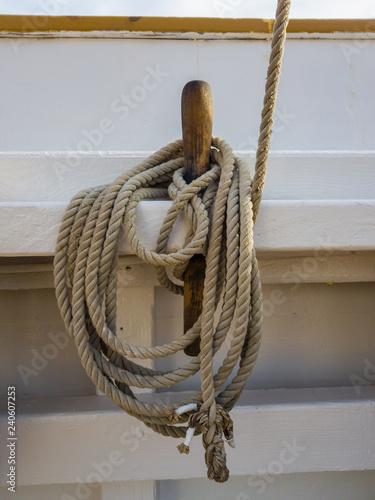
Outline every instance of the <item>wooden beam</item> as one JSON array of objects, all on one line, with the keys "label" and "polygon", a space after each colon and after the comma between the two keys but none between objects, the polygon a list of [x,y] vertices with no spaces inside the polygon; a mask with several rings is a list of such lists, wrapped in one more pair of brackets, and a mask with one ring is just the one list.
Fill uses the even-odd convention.
[{"label": "wooden beam", "polygon": [[[317,259],[308,254],[304,256],[295,257],[281,256],[277,258],[265,258],[258,256],[260,271],[262,278],[262,284],[315,283],[340,283],[371,282],[375,281],[375,252],[356,253],[352,252],[342,255],[330,255],[328,252]],[[0,290],[20,290],[54,288],[52,264],[14,264],[15,259],[9,258],[7,264],[0,265]],[[119,258],[119,266],[118,283],[119,287],[139,288],[146,289],[159,285],[154,267],[144,263],[134,256],[128,256]],[[145,342],[150,342],[150,339],[144,339]]]},{"label": "wooden beam", "polygon": [[[359,251],[372,251],[375,246],[375,233],[373,229],[373,216],[375,208],[375,200],[263,200],[254,234],[256,250],[262,252],[283,253],[287,252],[291,255],[301,252],[332,254],[336,252]],[[67,204],[66,202],[48,202],[44,203],[30,202],[10,203],[0,202],[0,233],[7,236],[0,240],[0,257],[35,256],[46,256],[54,254],[59,225]],[[138,231],[141,239],[148,248],[155,250],[160,226],[170,205],[169,201],[141,201],[137,207]],[[171,235],[169,250],[174,251],[183,246],[187,228],[184,222],[181,218]],[[122,254],[132,255],[132,251],[124,237],[119,242],[119,249]]]},{"label": "wooden beam", "polygon": [[[273,28],[274,20],[256,19],[212,18],[182,17],[135,17],[107,16],[44,16],[22,15],[0,15],[0,32],[19,34],[23,33],[56,34],[65,32],[66,36],[70,33],[83,33],[96,32],[96,37],[100,36],[100,32],[126,32],[147,33],[149,37],[151,32],[156,33],[229,33],[271,35]],[[311,33],[332,34],[337,32],[346,33],[356,33],[360,32],[375,33],[375,21],[371,19],[291,19],[288,26],[288,33],[292,34],[301,33]]]},{"label": "wooden beam", "polygon": [[[102,470],[100,482],[117,481],[138,481],[206,477],[201,438],[194,438],[188,456],[178,454],[176,447],[178,440],[158,435],[119,409],[108,399],[97,396],[66,397],[19,401],[17,422],[18,452],[17,475],[18,485],[74,483],[78,481],[87,482]],[[274,461],[282,461],[284,473],[321,471],[364,470],[375,470],[375,386],[361,386],[359,395],[352,386],[342,388],[245,391],[239,403],[231,413],[234,422],[236,450],[228,449],[228,464],[232,475],[259,474],[259,469],[267,470]],[[142,395],[144,400],[159,402],[163,400],[174,401],[182,394],[170,393]],[[6,435],[7,420],[4,413],[0,420],[0,430]],[[6,469],[6,454],[2,454],[0,467]],[[5,485],[6,476],[2,475],[0,486]],[[294,456],[285,450],[294,449]],[[34,459],[38,449],[38,460]]]},{"label": "wooden beam", "polygon": [[156,481],[149,480],[151,481],[122,481],[107,483],[103,483],[101,492],[102,496],[101,500],[157,500],[156,491]]},{"label": "wooden beam", "polygon": [[[72,198],[79,190],[87,188],[89,175],[90,185],[103,185],[113,182],[116,177],[136,166],[154,152],[125,151],[114,153],[103,151],[86,153],[70,152],[10,152],[0,151],[0,198],[2,202],[66,201]],[[375,151],[352,151],[270,151],[268,163],[267,180],[263,194],[263,200],[287,199],[291,200],[314,199],[354,199],[359,200],[373,199],[375,195]],[[252,171],[255,161],[255,151],[235,151],[236,156],[246,157]]]}]

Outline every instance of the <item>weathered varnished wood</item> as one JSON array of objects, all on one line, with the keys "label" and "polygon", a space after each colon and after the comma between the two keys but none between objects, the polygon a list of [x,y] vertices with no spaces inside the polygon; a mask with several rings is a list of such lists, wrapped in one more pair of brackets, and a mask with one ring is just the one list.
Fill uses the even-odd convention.
[{"label": "weathered varnished wood", "polygon": [[[236,34],[241,38],[254,38],[254,33],[266,37],[273,33],[274,19],[252,19],[181,17],[138,17],[104,16],[7,15],[0,15],[0,35],[9,37],[9,31],[13,34],[36,34],[45,33],[49,35],[65,37],[90,35],[94,37],[109,37],[116,33],[123,33],[123,37],[141,37],[143,32],[145,37],[150,37],[150,31],[153,37],[166,37],[173,33],[179,33],[191,38],[210,38],[210,35],[217,35],[224,39],[226,34]],[[375,29],[374,24],[371,19],[290,19],[288,26],[288,33],[299,34],[330,34],[345,33],[373,33]]]},{"label": "weathered varnished wood", "polygon": [[[202,310],[203,291],[205,270],[205,259],[203,255],[199,254],[194,256],[190,261],[188,266],[184,274],[184,330],[185,332],[192,327],[198,318]],[[200,337],[189,346],[185,348],[184,352],[190,356],[197,356],[199,352]]]},{"label": "weathered varnished wood", "polygon": [[[209,168],[212,131],[213,111],[213,98],[210,86],[205,81],[191,81],[186,84],[183,90],[181,103],[184,152],[185,178],[188,183],[201,175]],[[190,261],[184,276],[184,328],[185,332],[194,325],[200,314],[202,309],[203,290],[205,269],[205,260],[203,255],[196,255]],[[199,338],[185,349],[185,353],[191,356],[197,356],[199,352]]]}]

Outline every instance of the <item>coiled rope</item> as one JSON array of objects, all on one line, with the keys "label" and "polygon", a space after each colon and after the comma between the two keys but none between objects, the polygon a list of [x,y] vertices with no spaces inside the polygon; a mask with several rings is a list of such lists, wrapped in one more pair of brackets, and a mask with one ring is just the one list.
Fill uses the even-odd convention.
[{"label": "coiled rope", "polygon": [[[178,446],[179,452],[188,453],[191,435],[202,433],[209,478],[222,483],[229,478],[222,434],[234,446],[233,425],[229,413],[237,401],[254,366],[259,349],[262,325],[262,297],[258,266],[253,243],[253,225],[258,215],[264,182],[279,78],[290,5],[290,1],[278,0],[256,159],[255,174],[252,182],[247,161],[235,157],[231,148],[223,139],[212,138],[211,167],[205,174],[188,184],[184,181],[183,146],[181,139],[171,143],[128,172],[120,176],[111,184],[81,191],[71,201],[62,220],[55,253],[54,270],[57,300],[66,328],[74,339],[84,368],[96,386],[127,413],[139,419],[156,432],[177,438],[185,437],[185,442]],[[134,253],[144,261],[155,266],[160,283],[174,293],[183,294],[183,288],[168,277],[167,268],[171,269],[175,277],[180,278],[190,258],[196,253],[206,254],[206,267],[202,314],[194,326],[179,338],[165,345],[150,347],[135,346],[119,340],[116,334],[116,311],[118,238],[122,226]],[[172,203],[160,230],[156,251],[151,251],[144,247],[136,231],[136,206],[143,199],[171,199]],[[175,405],[152,404],[140,401],[132,392],[131,387],[154,388],[169,387],[200,371],[202,389],[192,397]],[[158,371],[142,366],[131,360],[162,358],[182,350],[200,336],[200,354],[184,366],[171,371]],[[181,211],[190,227],[184,246],[179,252],[167,253],[167,245],[171,230]],[[213,374],[213,358],[225,339],[232,324],[234,331],[227,354],[217,373]],[[220,319],[214,324],[214,314],[222,298]],[[227,382],[236,366],[237,373]]]}]

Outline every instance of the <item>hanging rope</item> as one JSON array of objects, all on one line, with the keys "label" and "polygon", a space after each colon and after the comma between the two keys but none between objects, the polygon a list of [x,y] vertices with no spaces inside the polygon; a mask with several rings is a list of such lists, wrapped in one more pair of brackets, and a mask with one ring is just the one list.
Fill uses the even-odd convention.
[{"label": "hanging rope", "polygon": [[[262,297],[258,266],[253,243],[253,225],[258,214],[264,181],[290,3],[285,0],[279,0],[276,15],[256,160],[255,178],[252,182],[248,165],[244,159],[234,157],[231,147],[222,139],[212,138],[211,167],[205,174],[188,184],[184,180],[182,140],[171,143],[128,172],[120,176],[111,184],[81,191],[71,200],[62,221],[58,238],[54,263],[55,284],[57,300],[66,328],[74,339],[84,368],[96,386],[127,413],[139,419],[156,432],[185,440],[178,448],[181,453],[188,453],[192,434],[202,434],[208,477],[222,483],[229,479],[223,437],[234,447],[233,426],[229,413],[237,401],[254,366],[259,349],[262,324]],[[165,345],[150,347],[135,346],[119,340],[116,334],[116,311],[118,240],[122,226],[133,252],[144,261],[155,266],[160,283],[174,293],[183,294],[183,287],[168,277],[167,268],[180,279],[188,262],[194,254],[205,253],[206,261],[202,314],[194,326],[179,338]],[[161,227],[156,251],[149,251],[140,241],[136,228],[136,206],[143,199],[171,199],[172,203]],[[201,377],[201,390],[192,397],[174,405],[151,404],[140,401],[132,392],[131,387],[156,389],[170,387],[199,372]],[[200,354],[184,366],[171,371],[158,371],[138,365],[133,359],[153,359],[165,357],[182,350],[200,337]],[[167,246],[172,228],[180,211],[190,227],[184,246],[179,252],[167,253]],[[222,345],[232,325],[234,330],[226,356],[217,373],[213,374],[213,357]],[[215,325],[214,314],[222,298],[221,312]],[[237,365],[237,373],[228,380]]]}]

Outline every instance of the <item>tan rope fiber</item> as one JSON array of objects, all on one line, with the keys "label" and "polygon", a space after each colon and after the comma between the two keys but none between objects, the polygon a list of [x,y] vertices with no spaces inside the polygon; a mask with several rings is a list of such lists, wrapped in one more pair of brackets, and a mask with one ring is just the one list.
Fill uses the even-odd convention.
[{"label": "tan rope fiber", "polygon": [[[97,387],[126,412],[142,421],[153,430],[167,436],[185,437],[185,442],[177,448],[187,454],[192,434],[202,434],[208,478],[221,482],[229,479],[223,437],[233,446],[233,425],[229,413],[237,401],[254,366],[258,354],[262,325],[262,295],[257,261],[253,244],[253,226],[259,210],[265,175],[290,2],[279,0],[276,15],[256,160],[255,178],[252,182],[248,165],[244,159],[234,157],[231,147],[222,139],[212,138],[211,169],[187,185],[184,179],[182,140],[171,143],[128,172],[124,173],[111,184],[81,191],[71,200],[62,221],[57,242],[54,265],[56,296],[66,328],[74,339],[84,368]],[[155,266],[160,283],[175,293],[183,294],[183,287],[169,278],[165,269],[170,268],[179,279],[193,254],[206,253],[206,265],[202,315],[190,330],[168,344],[151,347],[134,346],[120,340],[116,335],[116,311],[118,240],[122,226],[134,253],[144,261]],[[136,229],[136,206],[143,199],[171,199],[172,203],[161,227],[156,250],[152,252],[143,246]],[[152,404],[140,401],[133,393],[131,387],[166,388],[186,379],[200,370],[201,390],[191,398],[174,405]],[[200,354],[181,367],[170,371],[158,371],[138,365],[133,359],[153,359],[167,356],[182,350],[200,337]],[[190,227],[183,249],[168,254],[167,245],[173,225],[181,211]],[[234,332],[225,358],[217,373],[213,373],[213,358],[225,340],[232,325]],[[215,324],[214,315],[220,300],[222,304],[219,318]],[[235,375],[228,380],[237,366]]]}]

